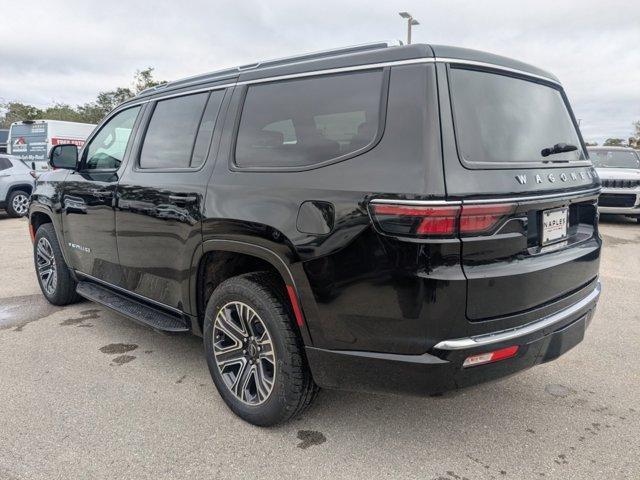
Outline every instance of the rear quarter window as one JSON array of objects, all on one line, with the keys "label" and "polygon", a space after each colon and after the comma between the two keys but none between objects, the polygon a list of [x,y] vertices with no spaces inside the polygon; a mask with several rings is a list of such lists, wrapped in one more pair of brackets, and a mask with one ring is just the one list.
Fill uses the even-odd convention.
[{"label": "rear quarter window", "polygon": [[[566,162],[586,160],[579,137],[560,90],[546,84],[490,72],[452,67],[449,74],[451,97],[458,147],[461,160],[473,167],[533,164],[562,161]],[[541,153],[543,149],[552,147],[560,142],[577,146],[577,150],[555,154],[545,157]]]},{"label": "rear quarter window", "polygon": [[379,134],[382,112],[383,70],[377,70],[320,76],[253,85],[248,87],[238,129],[235,153],[235,166],[250,168],[302,168],[340,160],[362,152],[373,145]]}]

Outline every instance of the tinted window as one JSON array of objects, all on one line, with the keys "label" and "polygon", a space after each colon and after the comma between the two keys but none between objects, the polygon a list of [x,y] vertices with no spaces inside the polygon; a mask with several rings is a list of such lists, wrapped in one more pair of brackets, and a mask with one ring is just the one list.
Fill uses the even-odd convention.
[{"label": "tinted window", "polygon": [[91,141],[85,150],[85,162],[84,169],[118,169],[123,159],[135,121],[140,110],[139,106],[122,111],[117,114],[108,121]]},{"label": "tinted window", "polygon": [[[579,138],[561,94],[557,89],[538,83],[497,74],[453,68],[450,76],[452,101],[461,157],[467,162],[509,163],[514,162],[573,161],[585,159]],[[578,146],[577,150],[543,157],[540,152],[559,143],[564,143]]]},{"label": "tinted window", "polygon": [[382,70],[371,71],[300,79],[250,86],[247,92],[238,133],[235,157],[237,165],[253,167],[301,167],[331,160],[352,153],[369,145],[374,141],[379,128],[380,102],[383,79]]},{"label": "tinted window", "polygon": [[7,158],[1,157],[0,158],[0,170],[4,170],[7,169],[12,168],[12,164],[11,163]]},{"label": "tinted window", "polygon": [[640,168],[638,156],[635,152],[622,150],[590,150],[589,152],[590,158],[595,166],[599,168],[627,168],[636,169]]},{"label": "tinted window", "polygon": [[145,168],[188,168],[191,163],[191,159],[198,130],[208,96],[207,92],[159,101],[156,105],[146,133],[140,157],[140,167]]}]

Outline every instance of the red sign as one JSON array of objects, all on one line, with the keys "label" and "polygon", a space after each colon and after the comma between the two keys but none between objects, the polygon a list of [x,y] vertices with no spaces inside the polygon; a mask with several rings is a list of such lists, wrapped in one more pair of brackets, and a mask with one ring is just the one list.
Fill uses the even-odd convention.
[{"label": "red sign", "polygon": [[52,138],[51,141],[53,146],[61,144],[72,144],[81,147],[85,144],[85,140],[72,139],[56,138]]}]

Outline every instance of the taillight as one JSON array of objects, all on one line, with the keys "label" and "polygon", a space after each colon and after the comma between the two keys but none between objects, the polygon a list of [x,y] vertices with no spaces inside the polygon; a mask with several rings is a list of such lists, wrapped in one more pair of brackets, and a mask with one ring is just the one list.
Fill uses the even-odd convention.
[{"label": "taillight", "polygon": [[381,229],[386,232],[399,235],[418,236],[437,236],[450,237],[455,235],[460,206],[412,206],[388,204],[372,204],[373,213]]},{"label": "taillight", "polygon": [[450,238],[459,235],[476,235],[492,232],[506,216],[513,212],[515,208],[515,204],[459,205],[406,205],[390,203],[372,203],[371,208],[373,216],[380,229],[386,233],[402,236],[433,237]]},{"label": "taillight", "polygon": [[460,220],[460,225],[459,229],[461,234],[480,234],[492,231],[503,218],[514,211],[516,205],[512,204],[489,204],[485,205],[463,205]]}]

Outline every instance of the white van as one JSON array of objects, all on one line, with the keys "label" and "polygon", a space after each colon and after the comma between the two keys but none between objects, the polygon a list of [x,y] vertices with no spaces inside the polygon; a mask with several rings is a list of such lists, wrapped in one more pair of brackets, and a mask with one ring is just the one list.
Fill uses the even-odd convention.
[{"label": "white van", "polygon": [[33,164],[36,170],[45,170],[49,167],[47,161],[50,149],[54,146],[60,144],[76,144],[80,149],[96,125],[83,123],[51,120],[28,120],[12,123],[10,127],[7,148],[7,153],[18,157],[29,165]]}]

